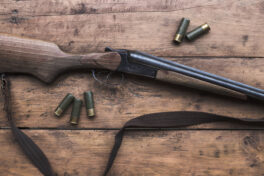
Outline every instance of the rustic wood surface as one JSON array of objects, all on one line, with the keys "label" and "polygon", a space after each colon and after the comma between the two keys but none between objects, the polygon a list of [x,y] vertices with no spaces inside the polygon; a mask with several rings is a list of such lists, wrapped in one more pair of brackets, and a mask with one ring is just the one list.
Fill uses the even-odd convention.
[{"label": "rustic wood surface", "polygon": [[[182,175],[186,176],[193,175],[263,175],[264,141],[263,131],[247,131],[243,130],[231,131],[217,131],[213,130],[203,131],[183,131],[155,131],[127,132],[124,141],[114,165],[109,175]],[[66,130],[24,130],[43,150],[50,159],[52,165],[56,166],[55,171],[65,176],[94,175],[102,175],[109,153],[113,144],[113,137],[116,131],[102,130],[76,130],[72,131]],[[2,130],[0,133],[0,141],[2,145],[0,152],[2,158],[9,158],[1,161],[1,173],[5,173],[5,175],[25,176],[32,175],[36,176],[40,175],[37,169],[32,166],[30,162],[26,160],[23,154],[13,140],[8,137],[12,134],[9,130]]]},{"label": "rustic wood surface", "polygon": [[[43,0],[36,1],[29,0],[0,0],[0,33],[4,33],[48,41],[56,43],[63,51],[71,53],[79,53],[102,52],[107,45],[116,48],[136,49],[160,56],[213,73],[217,74],[264,89],[264,45],[263,22],[264,6],[264,0],[246,0],[242,1],[230,0],[152,0],[145,1],[135,0]],[[32,77],[25,75],[11,75],[12,85],[14,116],[19,127],[26,128],[25,132],[40,146],[50,159],[53,166],[58,174],[66,176],[101,175],[106,164],[108,156],[114,141],[114,136],[119,128],[128,120],[143,114],[164,111],[190,110],[215,113],[237,117],[260,118],[264,117],[263,103],[246,101],[213,94],[185,87],[133,76],[125,75],[125,79],[119,87],[110,88],[101,85],[93,79],[89,70],[85,72],[70,72],[60,76],[53,84],[47,85]],[[115,163],[109,175],[211,175],[215,176],[222,175],[264,175],[264,158],[263,154],[264,146],[263,130],[221,123],[222,124],[207,124],[181,130],[128,132]],[[2,111],[0,118],[0,172],[6,175],[14,176],[42,175],[28,161],[14,142],[8,126],[7,121]],[[79,98],[83,98],[83,92],[91,89],[94,93],[97,117],[90,119],[86,118],[85,109],[82,109],[80,124],[76,127],[72,127],[68,124],[70,109],[59,119],[53,115],[55,107],[69,91]],[[211,26],[211,32],[194,42],[183,42],[180,46],[173,45],[172,40],[181,17],[187,17],[191,19],[189,30],[205,22]],[[110,79],[115,82],[119,82],[120,74]],[[105,73],[98,73],[98,78],[104,78]],[[3,100],[0,94],[0,107],[2,110]]]}]

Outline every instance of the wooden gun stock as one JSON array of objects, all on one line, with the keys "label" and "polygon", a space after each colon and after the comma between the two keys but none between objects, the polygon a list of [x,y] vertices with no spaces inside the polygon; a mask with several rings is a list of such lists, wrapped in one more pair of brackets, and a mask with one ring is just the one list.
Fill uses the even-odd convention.
[{"label": "wooden gun stock", "polygon": [[237,98],[243,100],[247,100],[247,96],[246,95],[229,89],[219,86],[209,83],[196,79],[189,77],[183,75],[175,72],[165,71],[158,71],[157,76],[156,74],[156,79],[161,81],[171,83],[177,85],[183,86],[209,92],[216,94]]},{"label": "wooden gun stock", "polygon": [[44,82],[49,83],[53,81],[59,74],[69,70],[76,69],[88,69],[92,68],[95,69],[99,69],[116,70],[120,64],[121,58],[119,54],[115,52],[105,53],[99,53],[83,54],[77,55],[66,53],[60,50],[60,48],[55,44],[38,40],[21,38],[3,34],[0,34],[0,73],[20,73],[29,74],[34,76],[38,78]]}]

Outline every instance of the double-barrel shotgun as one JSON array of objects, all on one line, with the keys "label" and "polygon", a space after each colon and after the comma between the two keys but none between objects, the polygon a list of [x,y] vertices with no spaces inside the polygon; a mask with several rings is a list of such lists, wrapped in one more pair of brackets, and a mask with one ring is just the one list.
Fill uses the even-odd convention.
[{"label": "double-barrel shotgun", "polygon": [[[107,47],[104,53],[75,54],[65,53],[55,44],[38,40],[22,38],[4,34],[0,34],[0,73],[20,73],[33,75],[45,83],[50,83],[60,74],[69,70],[88,69],[103,69],[147,77],[163,81],[168,81],[174,83],[180,83],[186,86],[191,86],[195,85],[199,88],[223,94],[228,94],[242,98],[249,97],[260,100],[264,100],[264,90],[210,73],[204,71],[162,58],[151,55],[143,52],[120,49],[115,50]],[[202,86],[197,86],[200,82]],[[180,75],[184,76],[179,79]]]}]

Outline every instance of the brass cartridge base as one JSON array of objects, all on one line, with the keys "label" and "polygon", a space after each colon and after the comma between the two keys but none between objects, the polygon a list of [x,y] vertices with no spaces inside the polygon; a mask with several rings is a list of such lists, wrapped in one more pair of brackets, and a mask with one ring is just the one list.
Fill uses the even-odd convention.
[{"label": "brass cartridge base", "polygon": [[94,109],[88,109],[87,114],[87,116],[91,117],[95,116],[95,112]]},{"label": "brass cartridge base", "polygon": [[210,29],[209,25],[206,23],[202,25],[201,24],[201,28],[205,31],[209,31]]},{"label": "brass cartridge base", "polygon": [[183,42],[182,41],[183,36],[180,34],[176,34],[174,41],[174,42],[179,43]]},{"label": "brass cartridge base", "polygon": [[62,114],[63,110],[61,108],[57,108],[55,112],[55,115],[58,117]]},{"label": "brass cartridge base", "polygon": [[78,122],[76,120],[79,118],[77,117],[72,117],[72,120],[70,122],[71,125],[78,125]]}]

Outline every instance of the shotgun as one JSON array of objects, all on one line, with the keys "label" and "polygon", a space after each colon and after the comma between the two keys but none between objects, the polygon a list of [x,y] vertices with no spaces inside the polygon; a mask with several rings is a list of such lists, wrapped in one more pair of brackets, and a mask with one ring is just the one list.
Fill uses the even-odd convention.
[{"label": "shotgun", "polygon": [[245,99],[249,97],[259,100],[264,100],[264,90],[226,78],[206,72],[159,57],[153,56],[143,52],[121,49],[115,50],[108,47],[105,49],[106,53],[73,54],[63,52],[56,44],[38,40],[22,38],[4,34],[0,34],[0,73],[19,73],[32,75],[44,82],[49,83],[53,82],[58,75],[69,70],[88,69],[103,69],[111,71],[116,71],[136,75],[183,85],[190,87],[194,87],[216,93],[225,94]]}]

